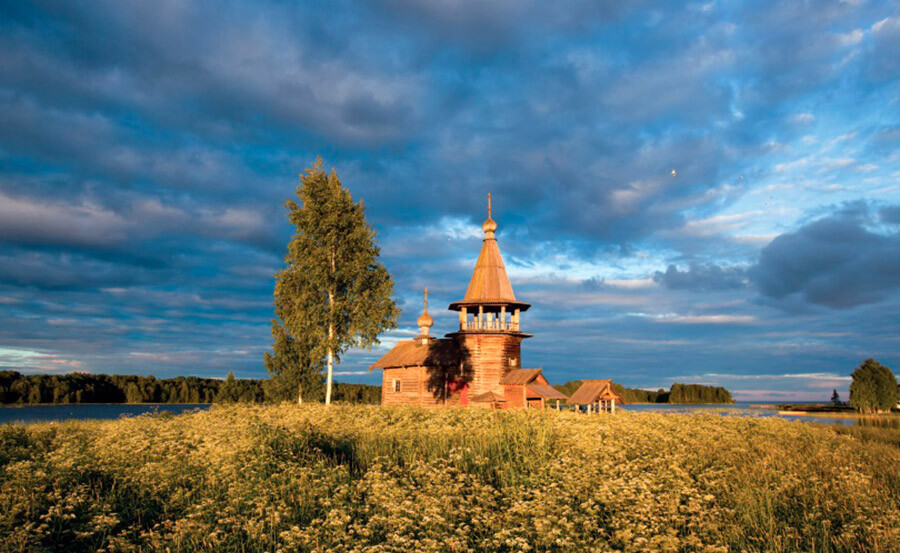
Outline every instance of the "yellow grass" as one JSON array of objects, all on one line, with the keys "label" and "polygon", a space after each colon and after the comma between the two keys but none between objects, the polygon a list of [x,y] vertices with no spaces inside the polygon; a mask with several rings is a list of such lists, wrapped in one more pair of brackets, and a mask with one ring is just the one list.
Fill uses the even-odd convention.
[{"label": "yellow grass", "polygon": [[0,429],[0,544],[2,551],[527,551],[900,551],[900,448],[840,434],[829,428],[768,418],[727,417],[713,414],[625,413],[601,417],[552,412],[430,411],[360,406],[226,406],[180,416],[140,417],[116,421],[7,426]]}]

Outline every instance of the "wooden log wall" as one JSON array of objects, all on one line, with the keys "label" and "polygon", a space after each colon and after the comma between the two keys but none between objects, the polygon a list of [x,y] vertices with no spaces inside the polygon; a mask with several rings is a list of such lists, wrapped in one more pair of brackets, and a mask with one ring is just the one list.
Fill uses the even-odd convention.
[{"label": "wooden log wall", "polygon": [[520,347],[523,337],[505,334],[486,334],[464,333],[456,336],[469,354],[468,362],[472,371],[472,379],[469,393],[471,397],[490,391],[500,394],[504,394],[503,386],[499,382],[510,368],[520,368]]}]

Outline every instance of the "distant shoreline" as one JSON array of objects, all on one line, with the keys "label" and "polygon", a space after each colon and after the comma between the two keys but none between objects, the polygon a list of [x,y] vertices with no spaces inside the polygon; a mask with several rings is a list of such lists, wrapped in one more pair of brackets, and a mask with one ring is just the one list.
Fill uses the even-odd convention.
[{"label": "distant shoreline", "polygon": [[13,408],[36,407],[65,407],[91,405],[107,405],[126,406],[130,405],[137,406],[155,406],[178,405],[213,405],[213,402],[203,403],[138,403],[116,402],[85,402],[83,403],[18,403],[0,404],[0,408]]},{"label": "distant shoreline", "polygon": [[873,418],[896,417],[900,417],[900,413],[895,412],[881,413],[862,413],[854,411],[850,412],[846,411],[835,411],[831,412],[825,411],[807,411],[785,410],[779,410],[778,415],[832,418]]},{"label": "distant shoreline", "polygon": [[773,409],[777,411],[779,415],[835,417],[868,418],[875,417],[896,416],[900,416],[900,413],[895,412],[879,413],[862,413],[857,411],[848,405],[843,405],[837,406],[826,404],[750,404],[751,408]]}]

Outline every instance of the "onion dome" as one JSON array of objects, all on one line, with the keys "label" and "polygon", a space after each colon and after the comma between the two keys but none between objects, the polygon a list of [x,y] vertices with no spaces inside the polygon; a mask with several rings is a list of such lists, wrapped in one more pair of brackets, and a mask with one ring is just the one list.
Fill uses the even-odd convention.
[{"label": "onion dome", "polygon": [[417,320],[417,326],[419,326],[421,335],[426,337],[429,333],[430,326],[433,326],[433,318],[429,314],[427,310],[427,296],[428,292],[427,287],[424,291],[424,309],[422,314]]},{"label": "onion dome", "polygon": [[494,238],[494,233],[498,227],[497,223],[492,219],[491,214],[491,196],[492,195],[488,194],[488,218],[484,222],[482,226],[484,232],[487,239]]}]

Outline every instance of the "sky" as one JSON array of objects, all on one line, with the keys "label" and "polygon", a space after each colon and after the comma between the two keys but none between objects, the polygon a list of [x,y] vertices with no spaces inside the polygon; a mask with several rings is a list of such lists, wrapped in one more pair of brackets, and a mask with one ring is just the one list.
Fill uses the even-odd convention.
[{"label": "sky", "polygon": [[263,377],[262,354],[271,345],[272,290],[292,232],[284,206],[298,183],[298,175],[320,156],[367,209],[402,312],[398,329],[384,334],[378,348],[347,352],[336,372],[341,381],[379,384],[381,375],[366,368],[399,340],[413,337],[426,285],[437,335],[454,331],[458,315],[443,308],[463,296],[480,248],[487,193],[492,193],[498,240],[517,298],[533,306],[523,317],[523,366],[541,367],[553,384],[585,378],[612,378],[626,386],[654,389],[680,382],[725,385],[741,400],[827,400],[836,388],[845,400],[852,370],[869,356],[900,370],[900,6],[895,2],[575,2],[386,0],[375,2],[158,1],[20,2],[0,0],[0,367],[28,373],[94,372],[131,374]]}]

